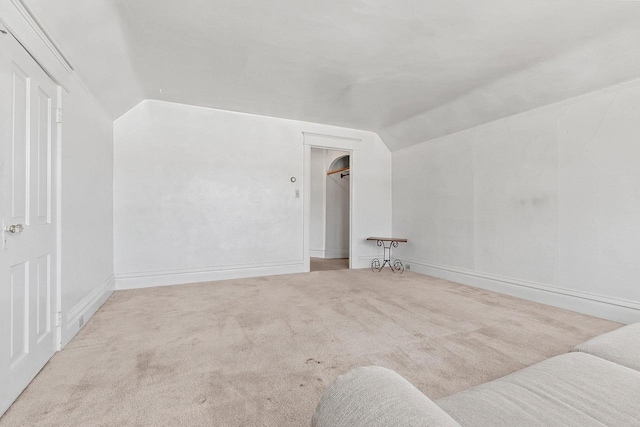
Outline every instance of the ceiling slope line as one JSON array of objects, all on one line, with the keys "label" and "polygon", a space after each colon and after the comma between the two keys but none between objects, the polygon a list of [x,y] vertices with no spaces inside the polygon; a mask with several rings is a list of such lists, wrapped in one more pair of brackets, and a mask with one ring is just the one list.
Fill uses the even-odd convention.
[{"label": "ceiling slope line", "polygon": [[21,0],[11,0],[12,3],[50,51],[68,73],[72,73],[75,69],[73,67],[47,33],[31,12]]}]

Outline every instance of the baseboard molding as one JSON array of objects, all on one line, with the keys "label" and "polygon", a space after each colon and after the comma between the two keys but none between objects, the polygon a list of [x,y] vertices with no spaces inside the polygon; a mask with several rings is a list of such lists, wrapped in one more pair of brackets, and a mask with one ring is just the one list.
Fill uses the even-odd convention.
[{"label": "baseboard molding", "polygon": [[317,258],[325,258],[325,251],[320,249],[310,249],[309,251],[310,257]]},{"label": "baseboard molding", "polygon": [[362,269],[369,268],[371,267],[371,263],[374,258],[379,258],[379,257],[375,255],[371,255],[367,256],[366,255],[362,256],[359,256],[356,262],[352,260],[352,269]]},{"label": "baseboard molding", "polygon": [[83,325],[87,323],[90,319],[111,295],[115,289],[115,277],[112,275],[106,279],[101,287],[96,289],[88,295],[66,313],[63,325],[63,330],[61,347],[64,348],[79,331],[82,327],[79,323],[81,316],[84,321]]},{"label": "baseboard molding", "polygon": [[429,264],[421,261],[407,259],[403,262],[411,264],[411,271],[422,274],[443,279],[462,284],[489,290],[541,303],[591,315],[627,324],[640,321],[640,304],[632,301],[624,300],[537,283],[452,267]]},{"label": "baseboard molding", "polygon": [[158,272],[147,272],[116,274],[115,286],[116,290],[123,290],[193,283],[275,275],[301,273],[306,271],[302,261],[296,261],[280,264],[269,264],[215,267],[200,269],[195,269],[173,270]]}]

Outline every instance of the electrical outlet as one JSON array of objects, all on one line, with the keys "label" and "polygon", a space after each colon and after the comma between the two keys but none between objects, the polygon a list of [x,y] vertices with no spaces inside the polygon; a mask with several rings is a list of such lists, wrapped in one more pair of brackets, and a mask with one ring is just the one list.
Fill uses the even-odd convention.
[{"label": "electrical outlet", "polygon": [[84,324],[84,317],[85,316],[81,315],[78,322],[79,324],[79,328],[82,328]]},{"label": "electrical outlet", "polygon": [[407,263],[405,265],[405,269],[407,270],[411,270],[411,264]]}]

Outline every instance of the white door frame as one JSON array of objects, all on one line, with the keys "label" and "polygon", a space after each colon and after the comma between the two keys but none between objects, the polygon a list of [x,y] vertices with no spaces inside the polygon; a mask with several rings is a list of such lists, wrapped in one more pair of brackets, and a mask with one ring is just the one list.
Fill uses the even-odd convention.
[{"label": "white door frame", "polygon": [[349,195],[350,199],[349,220],[349,269],[353,268],[354,260],[359,258],[359,249],[353,237],[359,234],[355,232],[357,225],[354,220],[356,209],[357,174],[358,168],[359,151],[361,139],[333,135],[321,134],[309,132],[302,132],[304,148],[303,187],[303,256],[304,268],[306,272],[310,272],[310,226],[311,204],[311,148],[345,151],[349,153],[350,157],[350,191]]},{"label": "white door frame", "polygon": [[[56,259],[57,263],[56,270],[56,310],[57,308],[56,317],[57,351],[62,350],[62,319],[63,315],[62,298],[62,125],[61,120],[56,120],[56,157],[55,161],[56,167],[56,175],[55,180],[56,186],[55,190],[56,196],[56,237]],[[57,111],[62,112],[62,99],[64,90],[60,84],[54,80],[57,85]]]}]

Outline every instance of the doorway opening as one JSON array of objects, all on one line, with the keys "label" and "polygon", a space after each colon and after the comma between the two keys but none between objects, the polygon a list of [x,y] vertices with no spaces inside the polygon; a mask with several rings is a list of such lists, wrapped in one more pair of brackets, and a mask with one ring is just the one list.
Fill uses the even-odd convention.
[{"label": "doorway opening", "polygon": [[349,269],[350,237],[351,188],[350,175],[351,157],[348,151],[312,147],[310,159],[310,235],[309,243],[310,271],[320,271]]}]

